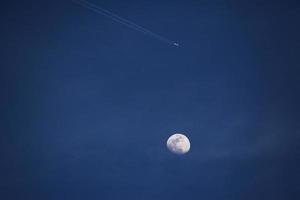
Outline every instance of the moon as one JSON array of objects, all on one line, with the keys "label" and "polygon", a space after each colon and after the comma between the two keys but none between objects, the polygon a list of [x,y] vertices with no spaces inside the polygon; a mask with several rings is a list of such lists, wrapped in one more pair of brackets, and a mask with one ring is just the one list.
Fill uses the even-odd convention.
[{"label": "moon", "polygon": [[186,154],[190,149],[190,142],[188,138],[184,135],[179,133],[175,133],[168,138],[167,143],[167,147],[172,153],[179,154]]}]

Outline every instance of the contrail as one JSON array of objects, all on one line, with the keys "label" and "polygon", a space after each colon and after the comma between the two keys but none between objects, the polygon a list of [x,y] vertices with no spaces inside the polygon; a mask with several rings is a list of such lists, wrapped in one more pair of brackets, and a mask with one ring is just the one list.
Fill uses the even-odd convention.
[{"label": "contrail", "polygon": [[156,39],[171,45],[178,46],[176,47],[180,46],[179,43],[172,41],[166,38],[147,29],[143,27],[138,25],[131,21],[123,18],[111,12],[96,5],[84,0],[71,0],[74,2],[97,13],[102,15],[113,20],[126,26],[140,32],[152,37]]}]

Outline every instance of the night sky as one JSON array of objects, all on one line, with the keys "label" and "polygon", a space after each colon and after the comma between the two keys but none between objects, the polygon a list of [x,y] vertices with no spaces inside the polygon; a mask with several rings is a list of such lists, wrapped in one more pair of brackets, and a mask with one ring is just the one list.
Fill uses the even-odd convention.
[{"label": "night sky", "polygon": [[[0,36],[0,200],[189,200],[300,200],[300,7],[300,1],[190,0],[90,0],[94,3],[169,39],[181,43],[180,48],[170,45],[136,31],[74,3],[70,0],[50,1],[32,0],[20,1],[13,0],[0,2]],[[172,154],[166,147],[166,139],[175,132],[185,133],[191,141],[191,151],[184,155]]]}]

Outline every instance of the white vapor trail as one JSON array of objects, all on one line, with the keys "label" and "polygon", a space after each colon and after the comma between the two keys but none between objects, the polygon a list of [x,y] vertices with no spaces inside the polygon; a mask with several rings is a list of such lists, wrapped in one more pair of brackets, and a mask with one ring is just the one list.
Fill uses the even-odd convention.
[{"label": "white vapor trail", "polygon": [[100,7],[85,0],[71,0],[74,2],[97,13],[102,15],[128,27],[152,37],[156,39],[171,45],[179,47],[178,46],[180,45],[178,43],[170,40],[145,28],[131,21],[117,15],[107,10]]}]

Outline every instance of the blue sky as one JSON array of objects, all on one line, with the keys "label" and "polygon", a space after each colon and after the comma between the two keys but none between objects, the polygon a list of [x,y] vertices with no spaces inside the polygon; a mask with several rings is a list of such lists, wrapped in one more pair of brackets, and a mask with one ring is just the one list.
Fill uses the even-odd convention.
[{"label": "blue sky", "polygon": [[[1,97],[0,156],[0,199],[56,199],[90,199],[113,200],[117,199],[162,200],[168,199],[215,200],[250,199],[265,200],[298,199],[300,195],[298,181],[300,177],[299,142],[300,97],[299,90],[299,36],[300,5],[295,1],[142,1],[96,0],[92,2],[117,14],[181,44],[180,49],[169,45],[113,21],[68,1],[17,1],[1,2],[1,64],[0,69]],[[165,145],[167,138],[174,132],[185,133],[191,141],[191,151],[183,156],[174,155],[168,151]]]}]

